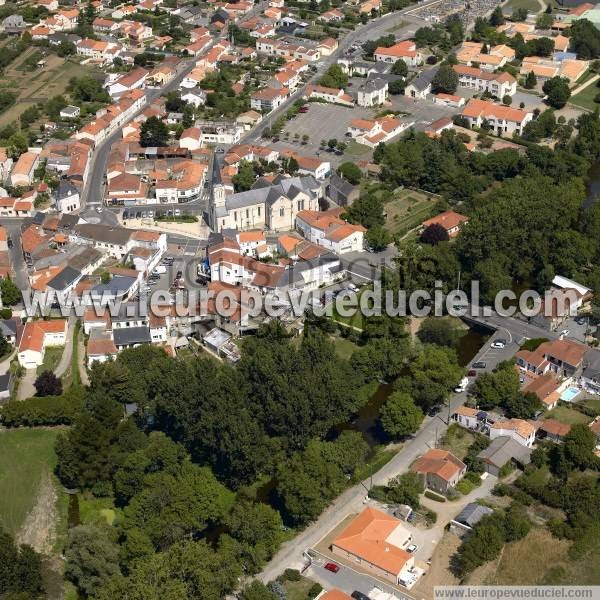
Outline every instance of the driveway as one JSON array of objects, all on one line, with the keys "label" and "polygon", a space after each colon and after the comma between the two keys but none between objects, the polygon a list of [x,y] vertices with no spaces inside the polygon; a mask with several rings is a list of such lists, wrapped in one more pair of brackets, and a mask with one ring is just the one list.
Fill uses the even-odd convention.
[{"label": "driveway", "polygon": [[22,377],[19,382],[17,394],[17,400],[25,400],[34,396],[36,392],[34,385],[35,381],[37,377],[37,369],[27,369]]}]

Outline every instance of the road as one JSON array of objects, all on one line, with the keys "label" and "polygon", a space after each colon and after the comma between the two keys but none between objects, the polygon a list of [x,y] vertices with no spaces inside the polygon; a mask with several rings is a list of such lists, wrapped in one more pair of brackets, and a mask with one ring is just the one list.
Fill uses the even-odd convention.
[{"label": "road", "polygon": [[[346,515],[360,512],[363,507],[369,485],[385,485],[390,478],[407,471],[414,460],[430,448],[435,447],[436,443],[444,434],[448,427],[449,416],[466,401],[466,392],[451,394],[447,407],[434,417],[426,417],[423,426],[384,467],[367,480],[347,490],[332,503],[317,520],[291,540],[283,544],[278,552],[258,576],[265,583],[274,579],[286,568],[300,568],[304,567],[303,552],[316,544],[342,521]],[[543,329],[516,320],[495,315],[485,319],[486,326],[497,330],[476,355],[470,364],[480,361],[486,362],[486,368],[479,371],[491,372],[500,362],[510,359],[519,348],[518,341],[524,337],[553,337]],[[493,349],[490,344],[497,339],[506,339],[507,343],[503,349]]]}]

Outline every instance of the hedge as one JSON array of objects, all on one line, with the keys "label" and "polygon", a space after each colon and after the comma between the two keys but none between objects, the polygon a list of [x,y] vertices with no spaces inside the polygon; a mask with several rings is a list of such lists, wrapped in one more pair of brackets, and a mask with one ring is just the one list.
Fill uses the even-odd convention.
[{"label": "hedge", "polygon": [[0,420],[5,427],[34,426],[67,425],[71,424],[83,405],[83,388],[71,386],[62,396],[33,397],[23,401],[10,401],[0,409]]},{"label": "hedge", "polygon": [[446,502],[446,498],[445,497],[438,494],[429,490],[424,491],[424,496],[432,500],[439,502]]}]

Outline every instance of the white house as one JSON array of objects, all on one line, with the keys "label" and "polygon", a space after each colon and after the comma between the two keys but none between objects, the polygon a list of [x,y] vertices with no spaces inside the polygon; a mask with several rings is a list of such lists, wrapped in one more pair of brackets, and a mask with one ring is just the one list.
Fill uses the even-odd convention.
[{"label": "white house", "polygon": [[379,78],[368,79],[368,80],[358,88],[357,97],[357,105],[364,107],[369,107],[382,105],[387,100],[388,92],[388,82]]},{"label": "white house", "polygon": [[72,184],[65,180],[61,180],[55,194],[55,201],[57,212],[66,213],[72,212],[80,208],[80,197],[79,190]]},{"label": "white house", "polygon": [[45,321],[41,320],[28,322],[24,327],[18,351],[18,360],[20,365],[26,369],[31,369],[36,368],[43,363],[44,356],[46,348],[50,346],[61,346],[65,344],[67,331],[67,319]]},{"label": "white house", "polygon": [[480,411],[466,406],[459,406],[451,417],[460,425],[466,428],[474,430],[478,428],[479,422],[477,416]]},{"label": "white house", "polygon": [[501,105],[473,98],[469,100],[462,112],[462,116],[466,118],[470,126],[475,126],[480,127],[484,121],[488,123],[494,133],[511,135],[515,132],[521,134],[525,125],[533,120],[533,113],[528,111]]},{"label": "white house", "polygon": [[310,241],[338,254],[343,254],[349,252],[362,251],[364,247],[364,235],[366,230],[363,226],[350,224],[340,218],[343,209],[336,208],[324,212],[304,210],[297,213],[296,220],[296,228]]},{"label": "white house", "polygon": [[520,444],[527,447],[532,447],[535,440],[535,427],[530,423],[524,420],[515,418],[496,422],[490,425],[490,437],[492,440],[501,436],[506,436],[512,438]]}]

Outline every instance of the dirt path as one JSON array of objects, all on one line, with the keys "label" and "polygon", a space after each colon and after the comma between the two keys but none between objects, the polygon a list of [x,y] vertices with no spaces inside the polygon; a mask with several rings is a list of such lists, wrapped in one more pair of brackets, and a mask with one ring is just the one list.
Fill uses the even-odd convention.
[{"label": "dirt path", "polygon": [[82,339],[79,339],[78,344],[78,365],[80,376],[81,382],[85,387],[90,385],[89,377],[86,368],[85,364],[86,356],[86,351],[84,343]]},{"label": "dirt path", "polygon": [[20,544],[29,544],[37,551],[46,555],[52,554],[56,533],[55,527],[56,519],[56,509],[57,493],[49,471],[47,471],[42,477],[37,497],[36,503],[28,515],[16,536],[16,541]]}]

